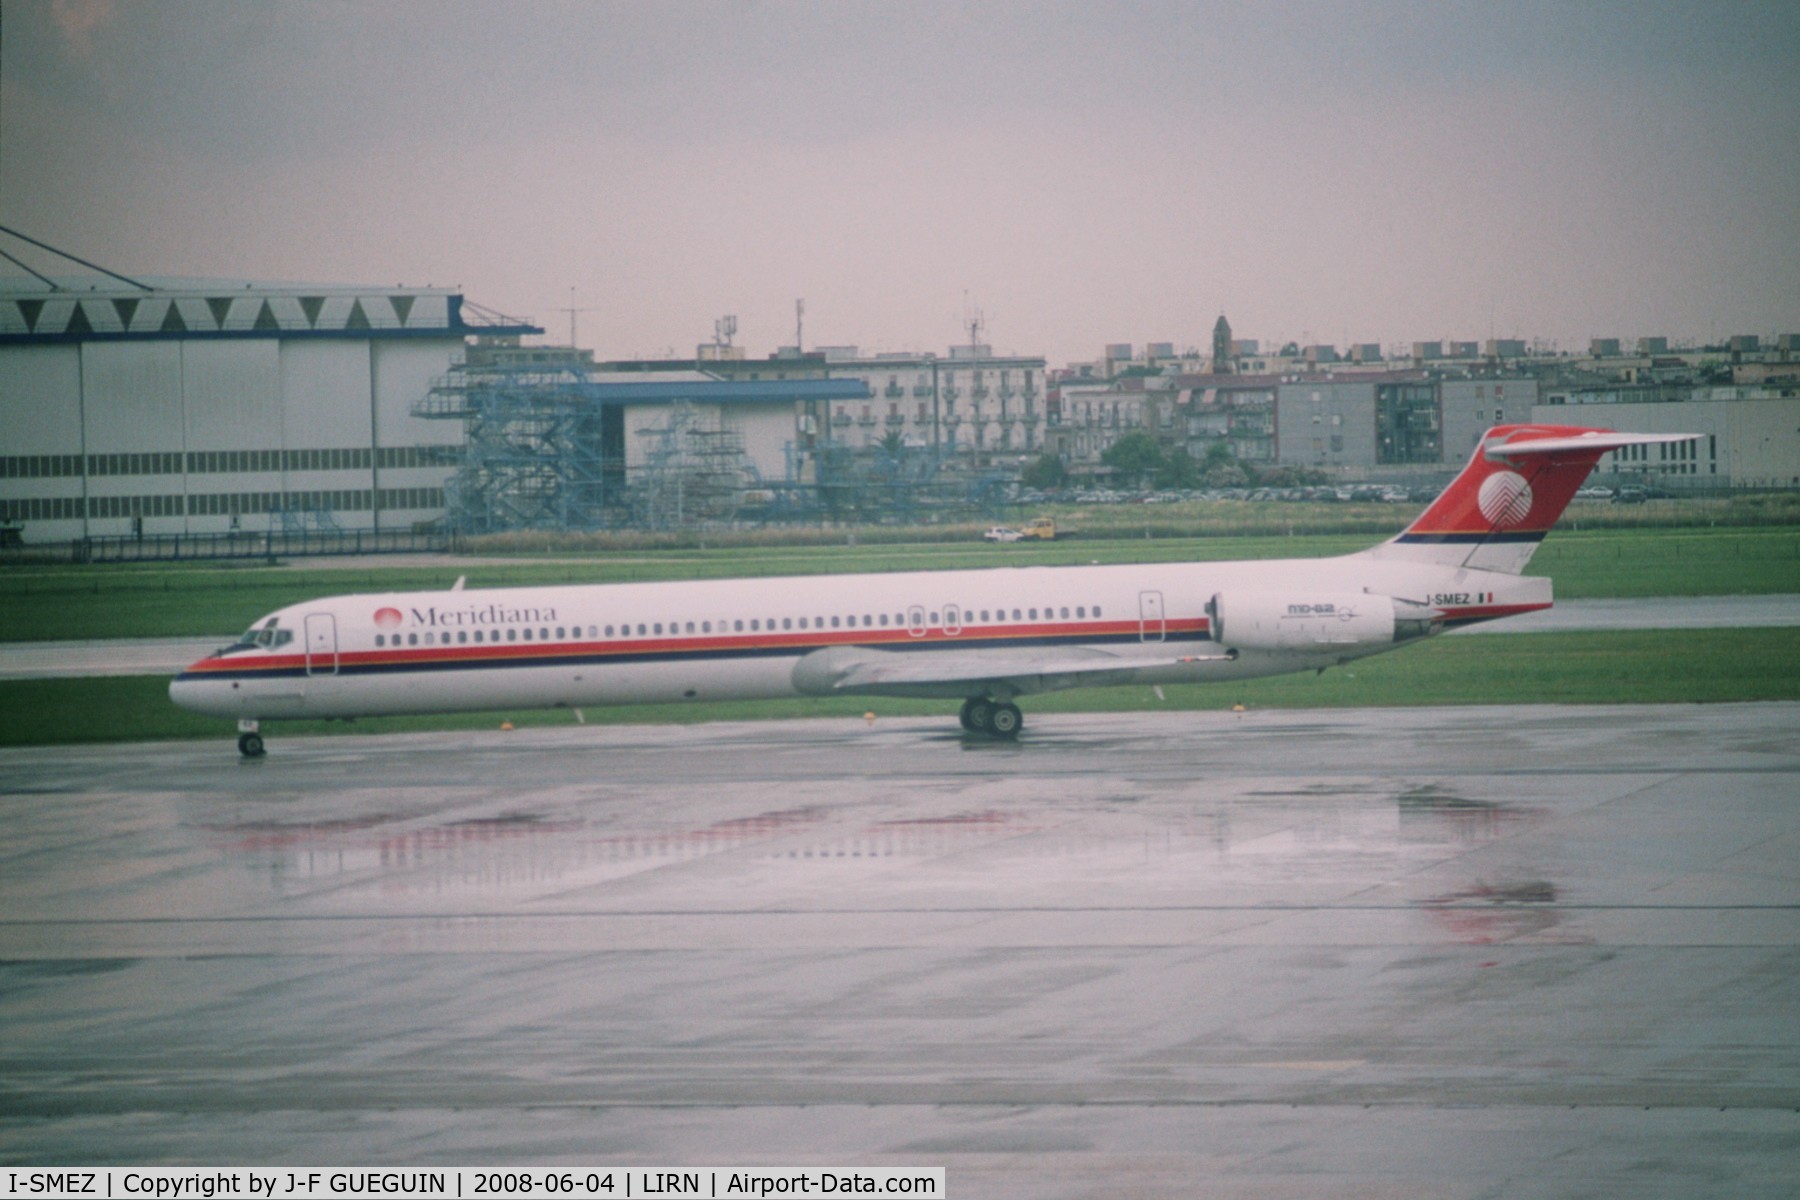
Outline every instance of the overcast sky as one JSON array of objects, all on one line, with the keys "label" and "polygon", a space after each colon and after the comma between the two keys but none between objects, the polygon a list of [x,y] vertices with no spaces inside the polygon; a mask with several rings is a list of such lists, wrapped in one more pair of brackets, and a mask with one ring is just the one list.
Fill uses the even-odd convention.
[{"label": "overcast sky", "polygon": [[1205,344],[1221,311],[1240,337],[1338,344],[1518,336],[1583,348],[1591,336],[1697,338],[1800,331],[1800,4],[1736,2],[1110,3],[584,3],[7,0],[0,15],[0,222],[124,273],[461,288],[472,302],[535,321],[566,342],[573,288],[581,342],[603,356],[689,354],[729,312],[752,356],[794,341],[794,299],[806,299],[805,343],[943,352],[970,308],[980,308],[997,351],[1091,360],[1107,342]]}]

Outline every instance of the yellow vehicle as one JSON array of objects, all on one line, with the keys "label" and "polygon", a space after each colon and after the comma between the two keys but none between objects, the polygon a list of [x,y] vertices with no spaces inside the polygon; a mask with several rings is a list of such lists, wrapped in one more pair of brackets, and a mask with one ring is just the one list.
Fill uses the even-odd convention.
[{"label": "yellow vehicle", "polygon": [[1033,519],[1022,526],[1019,532],[1022,539],[1034,539],[1048,541],[1057,539],[1057,529],[1054,518],[1048,517],[1039,517]]}]

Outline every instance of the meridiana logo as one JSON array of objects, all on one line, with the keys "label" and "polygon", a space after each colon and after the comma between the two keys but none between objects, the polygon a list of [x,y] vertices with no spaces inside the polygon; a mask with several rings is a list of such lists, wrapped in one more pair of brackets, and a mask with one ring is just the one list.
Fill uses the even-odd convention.
[{"label": "meridiana logo", "polygon": [[385,607],[376,611],[373,619],[378,628],[389,630],[396,628],[402,623],[403,618],[402,614],[398,609],[391,607]]},{"label": "meridiana logo", "polygon": [[1484,518],[1492,525],[1501,528],[1510,528],[1524,523],[1529,516],[1533,505],[1533,494],[1528,482],[1516,472],[1501,470],[1491,475],[1481,484],[1478,495],[1478,506]]}]

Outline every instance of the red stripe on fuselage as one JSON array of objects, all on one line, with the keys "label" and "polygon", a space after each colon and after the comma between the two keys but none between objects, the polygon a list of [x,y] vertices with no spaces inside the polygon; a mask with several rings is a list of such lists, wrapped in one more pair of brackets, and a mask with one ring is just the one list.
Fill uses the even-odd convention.
[{"label": "red stripe on fuselage", "polygon": [[[874,649],[928,645],[954,645],[995,648],[990,643],[1014,643],[1056,639],[1140,637],[1144,629],[1142,622],[1128,622],[985,625],[964,627],[955,635],[936,627],[917,635],[902,627],[877,630],[798,631],[744,636],[718,634],[621,640],[548,641],[442,645],[336,652],[338,667],[397,666],[468,662],[471,666],[519,659],[576,658],[599,659],[657,654],[736,653],[759,650],[791,650],[798,654],[832,646],[859,646]],[[188,666],[186,674],[277,672],[307,668],[308,655],[259,656],[252,653],[224,658],[208,658]],[[1210,630],[1207,617],[1163,621],[1163,636],[1204,635]]]}]

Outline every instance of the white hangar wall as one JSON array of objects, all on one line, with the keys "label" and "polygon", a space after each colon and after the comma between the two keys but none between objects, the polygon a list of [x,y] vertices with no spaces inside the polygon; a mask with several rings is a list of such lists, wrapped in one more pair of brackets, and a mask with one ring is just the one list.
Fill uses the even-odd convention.
[{"label": "white hangar wall", "polygon": [[461,422],[419,419],[412,409],[464,353],[468,334],[541,332],[529,326],[468,328],[460,320],[460,298],[447,293],[255,289],[237,283],[230,294],[31,296],[0,288],[0,519],[17,526],[28,544],[96,537],[324,528],[396,530],[440,518],[462,431]]},{"label": "white hangar wall", "polygon": [[0,478],[0,517],[6,516],[8,508],[29,506],[45,511],[74,510],[68,495],[81,496],[78,468],[83,443],[82,412],[77,400],[80,393],[80,356],[73,347],[31,346],[0,353],[0,456],[17,456],[30,449],[31,459],[17,462],[16,477]]}]

